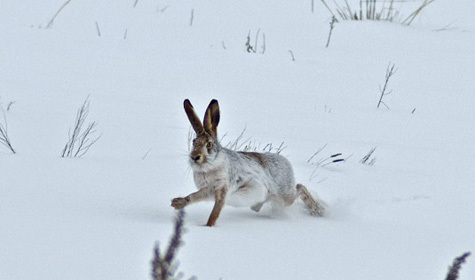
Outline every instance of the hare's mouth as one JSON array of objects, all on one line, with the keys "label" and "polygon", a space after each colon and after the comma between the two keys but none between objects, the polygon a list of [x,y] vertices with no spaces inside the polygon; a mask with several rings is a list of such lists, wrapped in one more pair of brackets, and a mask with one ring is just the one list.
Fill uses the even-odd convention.
[{"label": "hare's mouth", "polygon": [[210,169],[210,165],[207,163],[197,163],[191,162],[190,166],[194,172],[206,172]]}]

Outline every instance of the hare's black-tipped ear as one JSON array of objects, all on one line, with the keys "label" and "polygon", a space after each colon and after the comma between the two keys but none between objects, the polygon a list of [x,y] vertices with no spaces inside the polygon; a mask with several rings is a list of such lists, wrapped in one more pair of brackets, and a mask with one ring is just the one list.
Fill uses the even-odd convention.
[{"label": "hare's black-tipped ear", "polygon": [[185,99],[184,102],[184,108],[188,118],[195,132],[198,134],[202,133],[204,130],[203,125],[198,117],[195,112],[191,103],[188,99]]},{"label": "hare's black-tipped ear", "polygon": [[213,99],[210,103],[206,111],[203,123],[205,131],[209,133],[210,135],[216,139],[217,139],[217,127],[219,123],[220,117],[219,105],[217,100]]}]

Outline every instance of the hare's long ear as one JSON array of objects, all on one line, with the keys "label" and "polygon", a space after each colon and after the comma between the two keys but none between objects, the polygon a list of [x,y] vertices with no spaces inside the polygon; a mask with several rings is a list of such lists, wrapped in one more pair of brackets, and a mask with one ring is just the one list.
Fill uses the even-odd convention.
[{"label": "hare's long ear", "polygon": [[184,99],[184,108],[188,118],[196,134],[200,134],[203,133],[204,130],[203,125],[198,117],[195,112],[191,103],[187,98],[185,101]]},{"label": "hare's long ear", "polygon": [[210,103],[206,111],[203,122],[205,131],[210,134],[210,135],[216,139],[217,139],[217,127],[219,123],[220,117],[219,105],[217,100],[213,99]]}]

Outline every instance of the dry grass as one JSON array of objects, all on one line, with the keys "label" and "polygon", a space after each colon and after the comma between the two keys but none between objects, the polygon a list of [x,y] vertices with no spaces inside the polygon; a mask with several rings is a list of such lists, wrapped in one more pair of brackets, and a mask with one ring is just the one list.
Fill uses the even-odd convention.
[{"label": "dry grass", "polygon": [[[272,143],[262,144],[264,143],[254,141],[249,138],[243,140],[244,135],[246,131],[246,126],[234,141],[231,141],[224,145],[224,147],[230,149],[234,151],[251,152],[266,152],[280,154],[286,147],[284,142],[281,142],[277,147]],[[227,134],[224,134],[220,141],[222,143]]]},{"label": "dry grass", "polygon": [[[371,20],[395,22],[399,22],[405,25],[410,25],[417,16],[430,4],[436,0],[417,0],[413,1],[407,0],[356,0],[353,1],[349,0],[332,0],[332,4],[328,4],[326,0],[321,0],[324,5],[333,16],[341,20]],[[408,10],[412,5],[412,10],[407,17],[404,17],[402,10],[404,5]]]},{"label": "dry grass", "polygon": [[0,108],[1,113],[2,111],[3,120],[3,124],[0,120],[0,144],[1,144],[8,148],[11,152],[15,154],[16,152],[11,143],[8,132],[8,125],[6,116],[5,112],[1,106]]},{"label": "dry grass", "polygon": [[95,136],[97,123],[93,122],[89,123],[84,129],[85,122],[89,113],[89,102],[87,98],[86,100],[78,110],[72,131],[69,131],[69,138],[62,151],[61,156],[64,157],[80,157],[87,153],[91,147],[93,145],[99,140],[100,136]]},{"label": "dry grass", "polygon": [[53,25],[54,21],[56,18],[61,12],[71,1],[72,0],[68,0],[66,1],[65,1],[53,16],[48,23],[46,27],[47,28],[51,28]]}]

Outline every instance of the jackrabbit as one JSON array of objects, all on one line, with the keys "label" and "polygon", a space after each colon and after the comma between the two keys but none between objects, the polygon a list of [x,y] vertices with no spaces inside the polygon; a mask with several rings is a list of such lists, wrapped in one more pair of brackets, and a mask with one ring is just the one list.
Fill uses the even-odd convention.
[{"label": "jackrabbit", "polygon": [[257,213],[265,202],[272,202],[281,206],[290,206],[299,195],[311,215],[322,216],[325,210],[322,205],[315,200],[305,186],[295,183],[292,166],[286,158],[278,154],[271,153],[239,152],[222,147],[218,141],[217,128],[220,118],[218,101],[213,99],[207,109],[202,123],[196,114],[190,102],[187,98],[184,102],[184,108],[190,122],[196,134],[189,157],[189,161],[193,171],[193,175],[198,191],[183,197],[174,198],[170,205],[176,209],[180,209],[192,203],[208,199],[214,199],[215,203],[206,225],[211,226],[215,225],[217,219],[225,203],[237,207],[249,207]]}]

